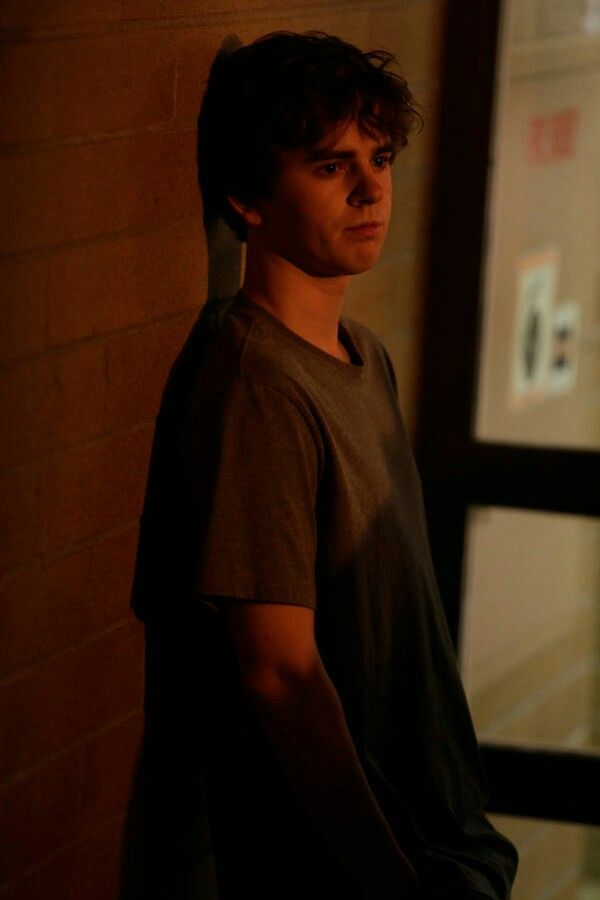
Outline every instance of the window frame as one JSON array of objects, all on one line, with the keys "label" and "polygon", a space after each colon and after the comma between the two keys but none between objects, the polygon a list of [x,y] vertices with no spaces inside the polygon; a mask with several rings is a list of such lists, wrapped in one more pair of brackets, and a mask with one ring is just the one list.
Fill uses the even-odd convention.
[{"label": "window frame", "polygon": [[[452,637],[457,648],[461,619],[465,534],[469,507],[477,505],[498,506],[600,517],[600,452],[486,442],[473,437],[482,299],[482,276],[486,245],[486,210],[500,29],[504,10],[503,0],[473,0],[465,3],[449,3],[447,11],[440,122],[424,328],[424,348],[419,421],[417,425],[416,454],[422,480],[433,558]],[[490,812],[600,826],[600,753],[482,741],[481,748],[491,790]]]}]

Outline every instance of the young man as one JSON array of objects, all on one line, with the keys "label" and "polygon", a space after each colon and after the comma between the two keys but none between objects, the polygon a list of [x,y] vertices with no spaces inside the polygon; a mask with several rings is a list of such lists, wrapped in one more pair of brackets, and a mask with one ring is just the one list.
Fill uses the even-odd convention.
[{"label": "young man", "polygon": [[341,315],[350,276],[370,270],[380,255],[391,213],[391,164],[418,116],[405,81],[388,69],[394,58],[382,50],[366,54],[330,35],[311,33],[275,33],[237,51],[213,66],[200,119],[200,159],[206,215],[220,214],[248,246],[243,287],[221,310],[220,328],[207,337],[205,311],[173,367],[158,417],[136,564],[132,606],[147,625],[146,747],[153,884],[166,897],[209,897],[207,853],[213,847],[219,898],[398,900],[402,898],[508,898],[516,867],[516,851],[485,818],[486,789],[476,742],[429,555],[419,481],[398,406],[394,370],[383,345],[368,328]]}]

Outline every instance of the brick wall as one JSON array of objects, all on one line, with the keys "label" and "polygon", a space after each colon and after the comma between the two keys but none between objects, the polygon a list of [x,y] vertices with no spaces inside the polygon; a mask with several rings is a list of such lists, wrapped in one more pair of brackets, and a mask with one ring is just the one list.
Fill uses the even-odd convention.
[{"label": "brick wall", "polygon": [[[397,210],[381,262],[373,272],[358,278],[349,295],[346,312],[369,324],[388,345],[398,372],[403,408],[413,429],[417,404],[421,318],[444,4],[430,0],[415,2],[293,2],[161,0],[4,0],[0,14],[2,45],[0,80],[4,113],[1,126],[0,282],[2,286],[0,495],[4,516],[0,550],[0,798],[3,840],[0,852],[0,900],[117,898],[123,827],[142,733],[143,631],[128,611],[129,591],[154,418],[166,374],[206,295],[210,263],[202,226],[195,167],[195,120],[209,63],[229,32],[246,42],[269,30],[322,28],[369,48],[379,45],[393,50],[425,110],[427,128],[398,160],[395,176]],[[239,247],[230,242],[228,260],[239,258]]]}]

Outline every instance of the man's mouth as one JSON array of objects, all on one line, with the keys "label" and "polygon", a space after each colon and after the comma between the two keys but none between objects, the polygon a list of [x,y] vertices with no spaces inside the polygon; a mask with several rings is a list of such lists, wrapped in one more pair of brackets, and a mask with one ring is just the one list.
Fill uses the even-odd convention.
[{"label": "man's mouth", "polygon": [[383,228],[383,223],[378,221],[371,221],[345,229],[348,231],[359,236],[374,236],[381,232]]}]

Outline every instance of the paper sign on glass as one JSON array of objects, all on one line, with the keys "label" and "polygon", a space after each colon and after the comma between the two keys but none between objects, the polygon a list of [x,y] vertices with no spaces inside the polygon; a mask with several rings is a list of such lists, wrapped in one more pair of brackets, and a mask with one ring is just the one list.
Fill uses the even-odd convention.
[{"label": "paper sign on glass", "polygon": [[547,393],[549,385],[549,368],[553,331],[553,305],[557,286],[559,254],[555,247],[520,258],[517,279],[516,314],[514,335],[512,374],[510,388],[510,406],[514,408],[542,399]]}]

